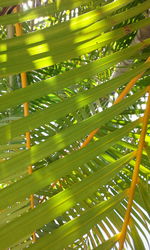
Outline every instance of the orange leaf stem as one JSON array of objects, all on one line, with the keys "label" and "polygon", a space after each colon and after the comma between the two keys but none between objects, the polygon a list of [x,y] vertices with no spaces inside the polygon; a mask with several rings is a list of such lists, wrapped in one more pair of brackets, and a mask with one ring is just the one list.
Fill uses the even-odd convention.
[{"label": "orange leaf stem", "polygon": [[[115,104],[116,104],[120,101],[128,94],[130,90],[134,85],[142,76],[144,73],[145,72],[143,72],[139,74],[130,81],[121,93],[114,103]],[[146,64],[146,62],[150,62],[150,58],[149,56],[145,62]]]},{"label": "orange leaf stem", "polygon": [[100,129],[98,128],[94,130],[88,135],[88,136],[81,146],[80,149],[86,146],[91,140],[98,131]]},{"label": "orange leaf stem", "polygon": [[[114,103],[115,104],[119,103],[128,93],[135,83],[141,78],[144,73],[143,71],[142,73],[133,78],[127,85],[123,91],[121,93]],[[97,132],[98,132],[99,128],[98,128],[94,130],[90,133],[81,146],[80,149],[86,146],[92,139]],[[146,62],[150,62],[150,58],[149,56],[145,62],[146,64]]]},{"label": "orange leaf stem", "polygon": [[[23,34],[22,24],[18,23],[16,23],[15,26],[16,36],[22,36]],[[27,74],[24,72],[22,72],[21,75],[21,80],[22,88],[26,88],[27,86]],[[29,149],[31,148],[31,143],[30,132],[26,132],[26,148]],[[25,117],[29,115],[29,105],[27,102],[23,104],[24,108],[24,115]],[[30,195],[30,206],[33,210],[34,206],[34,196],[32,195]],[[31,174],[32,174],[32,166],[30,166],[32,165],[28,166],[28,173]],[[15,9],[14,7],[14,13],[17,13],[20,9],[20,8],[18,5]],[[36,238],[36,236],[34,232],[32,235],[32,241],[35,242]]]},{"label": "orange leaf stem", "polygon": [[141,133],[139,141],[137,153],[135,165],[133,173],[132,180],[128,195],[129,195],[128,203],[123,224],[122,229],[120,236],[120,245],[119,250],[122,250],[123,248],[127,230],[127,227],[129,223],[130,217],[130,215],[132,207],[136,185],[138,182],[139,167],[141,162],[143,148],[144,148],[146,132],[147,130],[147,126],[149,118],[150,112],[150,87],[146,90],[148,90],[149,95],[145,112],[144,114]]}]

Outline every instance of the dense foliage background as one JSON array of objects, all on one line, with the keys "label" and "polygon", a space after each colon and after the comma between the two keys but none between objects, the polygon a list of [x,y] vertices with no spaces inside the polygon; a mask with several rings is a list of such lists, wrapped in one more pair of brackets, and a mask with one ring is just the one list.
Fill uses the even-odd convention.
[{"label": "dense foliage background", "polygon": [[[30,1],[12,0],[0,0],[0,34],[1,38],[0,47],[0,171],[0,228],[0,239],[1,249],[22,249],[26,248],[39,249],[119,249],[119,242],[130,192],[129,188],[132,182],[133,170],[136,164],[137,152],[141,130],[144,125],[139,118],[143,117],[148,97],[148,89],[150,77],[149,72],[150,62],[145,62],[149,56],[150,44],[150,19],[149,15],[150,1],[138,0],[94,0],[56,0],[50,1],[34,0]],[[149,201],[150,151],[150,127],[148,123],[139,171],[139,177],[132,206],[131,218],[127,230],[124,249],[149,249],[150,210]],[[114,106],[114,102],[128,83],[140,73],[142,73],[124,99]],[[21,88],[20,72],[27,72],[28,87]],[[22,37],[16,37],[15,23],[22,23],[23,33]],[[29,102],[29,117],[24,117],[23,103]],[[31,139],[30,148],[26,148],[26,134],[29,130]],[[20,4],[20,11],[16,13],[9,13],[10,8]],[[31,194],[34,198],[34,209],[30,204]],[[89,142],[85,147],[81,146],[88,136]],[[27,169],[32,165],[33,173],[29,175]],[[33,231],[36,237],[36,242],[32,239]],[[96,134],[89,134],[96,129]],[[4,12],[5,6],[9,8]]]}]

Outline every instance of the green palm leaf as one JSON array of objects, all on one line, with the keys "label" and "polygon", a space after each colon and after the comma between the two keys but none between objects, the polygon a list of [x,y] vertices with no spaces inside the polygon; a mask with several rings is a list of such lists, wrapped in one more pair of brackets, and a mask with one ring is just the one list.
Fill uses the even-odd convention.
[{"label": "green palm leaf", "polygon": [[[123,235],[123,223],[126,223],[125,215],[132,190],[131,184],[135,175],[134,167],[137,163],[138,144],[141,132],[146,125],[144,116],[149,88],[149,73],[150,61],[145,62],[149,54],[150,37],[146,34],[138,43],[131,44],[136,32],[146,32],[146,28],[150,26],[150,17],[145,18],[143,14],[150,8],[150,1],[127,0],[107,1],[101,0],[95,1],[83,0],[58,0],[46,3],[39,1],[41,6],[27,10],[28,1],[18,0],[0,1],[0,7],[11,6],[27,2],[22,5],[22,11],[18,13],[0,16],[0,27],[3,38],[0,43],[0,139],[1,143],[0,148],[0,233],[1,249],[23,249],[27,248],[35,249],[119,249]],[[139,168],[139,180],[132,203],[130,218],[125,234],[125,249],[145,249],[149,247],[148,232],[149,219],[148,214],[150,209],[148,201],[150,165],[149,158],[149,138],[150,130],[148,125]],[[24,35],[6,40],[6,25],[12,25],[21,22],[24,30]],[[141,77],[123,100],[117,104],[113,105],[114,101],[128,83],[140,73]],[[20,77],[14,75],[26,71],[29,84],[26,88],[20,88]],[[111,73],[121,66],[120,62],[126,62],[124,73],[114,79]],[[30,111],[28,116],[24,117],[21,106],[27,101],[30,105]],[[85,147],[80,147],[88,134],[96,129],[97,133],[88,138],[91,142]],[[31,146],[26,149],[25,134],[30,131]],[[31,209],[30,198],[33,194],[35,208]],[[33,245],[31,234],[36,231],[36,241]],[[33,173],[29,175],[26,168],[32,165]]]}]

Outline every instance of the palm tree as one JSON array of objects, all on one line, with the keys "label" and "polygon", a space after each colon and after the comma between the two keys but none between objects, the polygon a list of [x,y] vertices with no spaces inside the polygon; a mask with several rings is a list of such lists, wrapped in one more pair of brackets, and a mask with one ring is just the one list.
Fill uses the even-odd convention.
[{"label": "palm tree", "polygon": [[[0,185],[1,189],[0,194],[0,235],[1,249],[57,249],[149,249],[149,195],[150,155],[149,122],[150,104],[149,69],[150,65],[149,52],[150,39],[149,35],[150,19],[149,14],[150,0],[119,0],[113,1],[99,0],[95,1],[87,0],[56,0],[51,2],[47,1],[0,0],[1,11],[0,24],[1,33],[0,52],[0,114],[1,118],[0,127]],[[9,39],[7,25],[15,25],[15,36]],[[6,9],[15,11],[11,15]],[[13,82],[10,90],[10,78]]]}]

